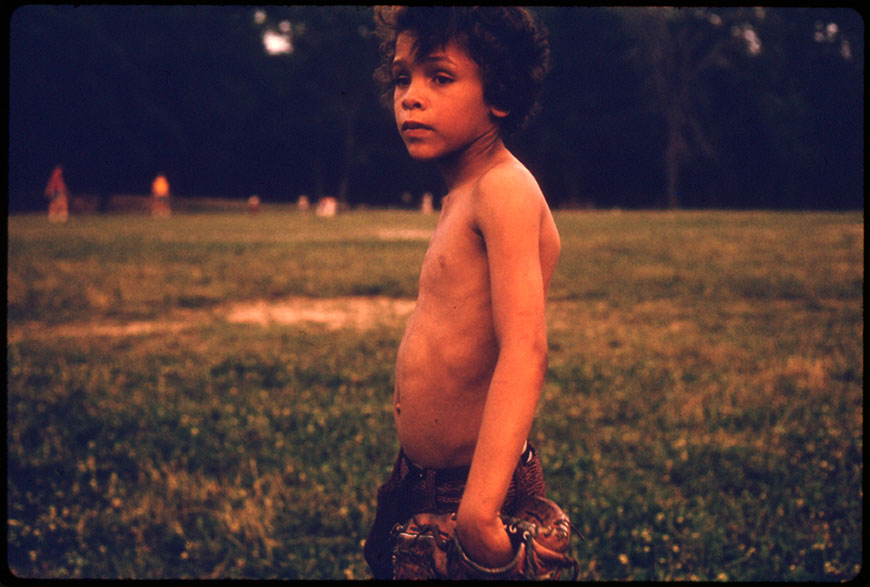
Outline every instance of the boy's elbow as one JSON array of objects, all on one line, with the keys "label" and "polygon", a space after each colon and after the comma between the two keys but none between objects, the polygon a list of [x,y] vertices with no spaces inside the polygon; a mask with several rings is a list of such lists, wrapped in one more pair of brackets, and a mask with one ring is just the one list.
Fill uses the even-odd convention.
[{"label": "boy's elbow", "polygon": [[537,382],[536,386],[542,386],[546,376],[548,365],[548,348],[546,339],[541,340],[537,340],[530,348],[527,352],[526,359],[528,365],[530,369],[530,374],[533,380]]},{"label": "boy's elbow", "polygon": [[537,357],[542,357],[545,361],[548,353],[548,342],[546,328],[543,326],[533,329],[533,332],[529,338],[530,351]]},{"label": "boy's elbow", "polygon": [[535,368],[543,375],[546,371],[548,364],[548,345],[546,335],[530,337],[521,344],[515,346],[511,354]]}]

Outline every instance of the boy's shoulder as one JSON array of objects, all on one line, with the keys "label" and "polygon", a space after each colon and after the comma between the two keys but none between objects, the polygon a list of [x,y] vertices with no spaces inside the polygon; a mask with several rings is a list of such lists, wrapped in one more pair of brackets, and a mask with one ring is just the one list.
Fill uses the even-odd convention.
[{"label": "boy's shoulder", "polygon": [[500,208],[538,208],[543,201],[543,195],[537,181],[531,172],[516,158],[512,157],[494,165],[481,174],[475,183],[474,192],[474,200],[485,207],[496,206]]}]

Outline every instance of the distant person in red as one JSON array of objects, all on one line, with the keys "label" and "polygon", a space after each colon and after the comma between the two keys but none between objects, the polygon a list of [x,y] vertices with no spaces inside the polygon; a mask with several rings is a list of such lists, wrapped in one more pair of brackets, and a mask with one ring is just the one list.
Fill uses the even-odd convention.
[{"label": "distant person in red", "polygon": [[68,190],[63,178],[63,169],[61,165],[57,165],[54,169],[51,175],[45,190],[45,195],[49,200],[48,216],[51,223],[63,223],[67,221],[68,217],[68,205],[69,195]]},{"label": "distant person in red", "polygon": [[170,189],[168,181],[164,174],[160,173],[154,180],[152,184],[152,216],[159,217],[169,217],[171,213],[169,201]]}]

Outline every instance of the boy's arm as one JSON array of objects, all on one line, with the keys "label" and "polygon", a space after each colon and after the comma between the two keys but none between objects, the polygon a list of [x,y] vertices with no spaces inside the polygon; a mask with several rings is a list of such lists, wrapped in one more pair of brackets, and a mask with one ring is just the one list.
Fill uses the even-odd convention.
[{"label": "boy's arm", "polygon": [[499,355],[489,389],[466,487],[457,516],[457,534],[469,556],[478,563],[492,567],[504,565],[512,559],[512,547],[498,515],[523,448],[529,434],[546,372],[547,358],[545,295],[539,248],[542,197],[535,181],[525,170],[508,167],[491,171],[482,179],[475,195],[477,225],[484,239],[488,258],[495,333],[499,347]]}]

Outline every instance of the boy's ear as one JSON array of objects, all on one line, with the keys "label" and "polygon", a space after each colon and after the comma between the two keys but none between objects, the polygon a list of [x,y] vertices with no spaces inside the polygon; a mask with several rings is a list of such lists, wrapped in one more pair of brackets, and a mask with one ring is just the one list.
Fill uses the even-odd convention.
[{"label": "boy's ear", "polygon": [[510,114],[510,110],[506,110],[498,108],[494,106],[491,106],[491,114],[498,118],[505,118]]}]

